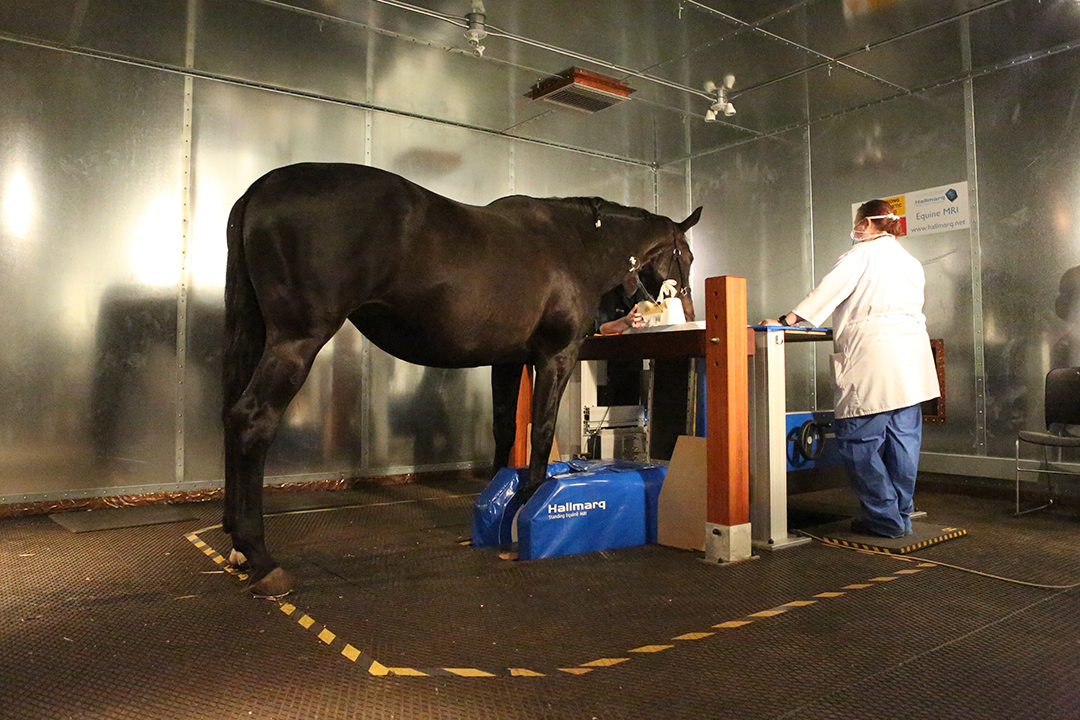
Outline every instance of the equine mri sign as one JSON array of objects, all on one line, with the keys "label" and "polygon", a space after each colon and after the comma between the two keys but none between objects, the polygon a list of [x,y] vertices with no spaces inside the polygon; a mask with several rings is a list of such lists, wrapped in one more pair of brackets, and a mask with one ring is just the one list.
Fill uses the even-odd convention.
[{"label": "equine mri sign", "polygon": [[[968,201],[968,183],[963,182],[910,192],[885,198],[893,206],[895,214],[900,216],[900,227],[896,237],[914,237],[970,228],[970,211]],[[861,202],[852,204],[852,222],[853,221]]]}]

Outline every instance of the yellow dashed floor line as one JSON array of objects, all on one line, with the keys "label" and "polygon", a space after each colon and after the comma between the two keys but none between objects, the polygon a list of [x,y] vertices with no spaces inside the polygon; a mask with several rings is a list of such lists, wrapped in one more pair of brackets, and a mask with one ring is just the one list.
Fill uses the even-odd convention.
[{"label": "yellow dashed floor line", "polygon": [[[475,678],[500,677],[546,677],[544,673],[525,668],[508,668],[504,671],[492,671],[475,668],[446,667],[421,669],[404,667],[386,667],[349,643],[340,642],[337,634],[322,626],[315,635],[326,646],[341,645],[340,654],[350,661],[362,667],[373,676],[393,675],[407,677],[453,676]],[[814,595],[812,600],[794,600],[773,608],[751,613],[740,619],[724,621],[711,626],[710,631],[691,631],[675,636],[670,640],[682,642],[700,640],[721,634],[713,631],[735,629],[800,608],[818,604],[820,600],[842,597],[849,591],[866,589],[917,573],[926,568],[936,567],[933,563],[918,563],[915,567],[898,570],[891,574],[871,578],[867,583],[855,583],[844,586],[841,591],[826,591]],[[583,675],[600,668],[613,667],[628,661],[630,657],[598,658],[574,667],[557,667],[558,672],[573,675]],[[192,544],[228,572],[241,580],[247,580],[247,575],[228,564],[227,560],[199,538],[197,533],[189,533],[186,537]],[[314,632],[316,620],[289,602],[279,601],[279,609],[307,631]],[[653,654],[676,648],[674,644],[650,644],[627,650],[628,654]]]},{"label": "yellow dashed floor line", "polygon": [[696,640],[711,636],[715,634],[711,632],[694,632],[692,633],[688,633],[674,637],[673,640],[679,640],[683,641],[692,640]]}]

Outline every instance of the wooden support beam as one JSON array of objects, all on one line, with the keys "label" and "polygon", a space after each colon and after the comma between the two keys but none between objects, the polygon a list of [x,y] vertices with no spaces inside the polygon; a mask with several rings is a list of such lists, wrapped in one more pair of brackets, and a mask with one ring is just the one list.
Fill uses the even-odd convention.
[{"label": "wooden support beam", "polygon": [[705,285],[706,308],[707,416],[708,437],[707,502],[706,522],[720,526],[733,527],[749,524],[749,434],[746,278],[728,276],[707,278]]}]

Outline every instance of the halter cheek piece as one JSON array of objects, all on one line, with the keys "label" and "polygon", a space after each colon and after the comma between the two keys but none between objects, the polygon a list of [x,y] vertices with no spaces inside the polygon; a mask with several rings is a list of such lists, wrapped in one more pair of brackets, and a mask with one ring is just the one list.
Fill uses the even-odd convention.
[{"label": "halter cheek piece", "polygon": [[[685,297],[690,293],[690,289],[687,284],[684,272],[680,261],[682,253],[677,244],[677,239],[673,239],[673,260],[679,273],[679,288],[677,292],[678,296]],[[642,266],[640,260],[635,256],[629,256],[629,272],[633,272],[639,270]],[[600,220],[597,216],[597,227],[600,227]]]},{"label": "halter cheek piece", "polygon": [[678,294],[681,298],[687,296],[690,292],[680,260],[681,258],[681,251],[677,244],[677,237],[673,241],[673,255],[674,261],[679,272],[679,287]]}]

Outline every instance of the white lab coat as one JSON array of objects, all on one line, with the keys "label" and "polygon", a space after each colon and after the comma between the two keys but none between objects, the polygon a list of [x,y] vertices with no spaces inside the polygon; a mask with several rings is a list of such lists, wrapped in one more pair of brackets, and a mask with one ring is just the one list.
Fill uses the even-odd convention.
[{"label": "white lab coat", "polygon": [[834,353],[831,357],[835,383],[835,416],[839,418],[857,417],[911,406],[939,396],[937,376],[923,313],[925,275],[920,262],[912,256],[889,234],[870,241],[860,242],[839,258],[830,272],[791,312],[819,327],[833,314]]}]

